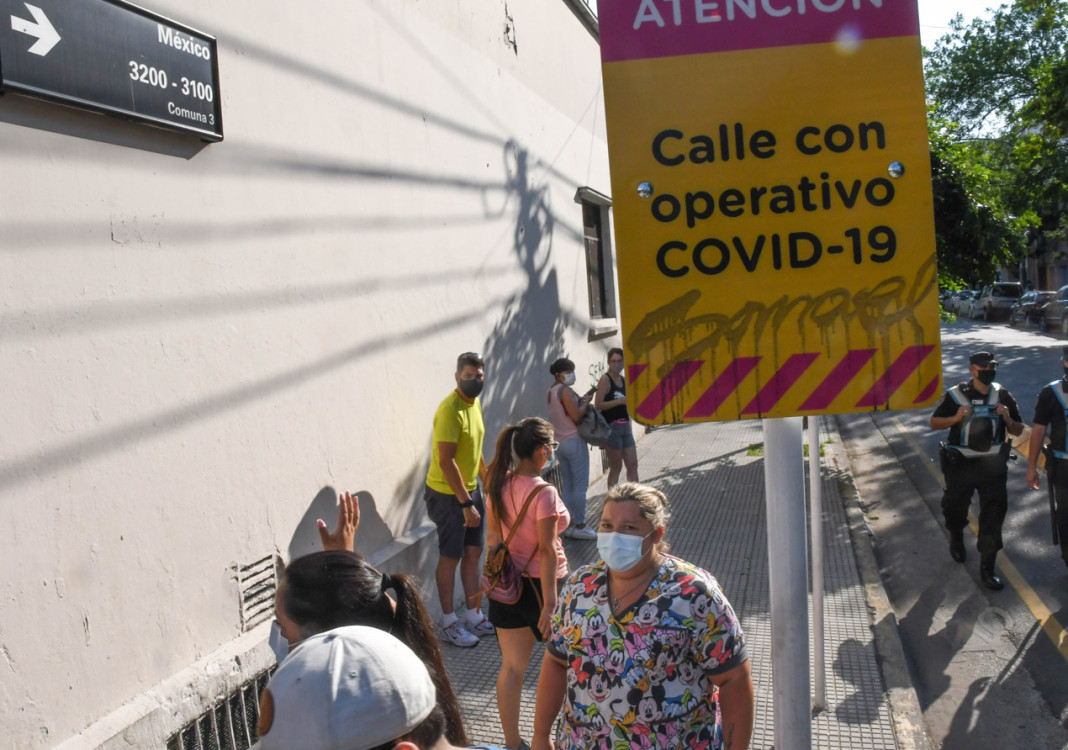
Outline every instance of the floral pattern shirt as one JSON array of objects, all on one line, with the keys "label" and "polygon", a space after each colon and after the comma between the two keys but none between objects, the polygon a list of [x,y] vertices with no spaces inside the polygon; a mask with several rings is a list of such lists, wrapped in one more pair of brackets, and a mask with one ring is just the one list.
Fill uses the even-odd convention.
[{"label": "floral pattern shirt", "polygon": [[659,570],[640,599],[616,618],[609,604],[607,568],[603,560],[576,570],[564,585],[554,616],[548,647],[551,654],[568,664],[562,723],[557,727],[557,745],[564,750],[594,748],[698,748],[716,750],[722,746],[717,689],[710,678],[744,663],[748,659],[741,625],[715,579],[706,571],[676,557],[665,555]]}]

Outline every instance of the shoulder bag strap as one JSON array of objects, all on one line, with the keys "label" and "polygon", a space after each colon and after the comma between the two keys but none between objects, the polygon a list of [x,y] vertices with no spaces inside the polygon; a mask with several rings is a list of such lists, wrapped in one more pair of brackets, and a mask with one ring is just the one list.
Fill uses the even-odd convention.
[{"label": "shoulder bag strap", "polygon": [[547,486],[547,483],[541,482],[528,495],[520,512],[513,523],[507,536],[504,542],[505,546],[507,546],[526,513],[535,496]]},{"label": "shoulder bag strap", "polygon": [[[518,527],[531,503],[538,493],[549,485],[545,482],[541,482],[532,490],[526,499],[522,509],[511,528],[504,545],[507,547],[515,531]],[[536,541],[535,547],[523,568],[520,572],[520,575],[525,575],[530,563],[538,552],[540,546],[540,542]],[[536,590],[535,593],[540,605],[542,598],[540,592]]]}]

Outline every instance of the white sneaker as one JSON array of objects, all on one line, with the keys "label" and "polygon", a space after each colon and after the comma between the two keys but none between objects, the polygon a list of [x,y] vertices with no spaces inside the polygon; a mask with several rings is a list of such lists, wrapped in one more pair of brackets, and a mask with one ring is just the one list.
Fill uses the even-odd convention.
[{"label": "white sneaker", "polygon": [[460,647],[468,648],[476,646],[479,641],[478,637],[469,632],[457,621],[448,626],[443,626],[441,630],[441,640],[452,645]]},{"label": "white sneaker", "polygon": [[473,625],[468,621],[466,628],[467,631],[476,636],[481,637],[494,634],[495,630],[494,626],[489,622],[487,618],[483,616],[479,622]]},{"label": "white sneaker", "polygon": [[565,533],[570,538],[578,540],[593,540],[597,539],[597,533],[591,529],[588,525],[587,525],[580,528],[572,526]]}]

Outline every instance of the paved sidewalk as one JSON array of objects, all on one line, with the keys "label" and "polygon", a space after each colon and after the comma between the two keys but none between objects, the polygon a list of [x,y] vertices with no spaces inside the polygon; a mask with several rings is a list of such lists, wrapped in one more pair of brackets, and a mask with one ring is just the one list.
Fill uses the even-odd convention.
[{"label": "paved sidewalk", "polygon": [[[772,671],[763,458],[748,454],[749,446],[763,443],[760,421],[675,426],[653,430],[638,442],[640,479],[666,492],[672,516],[666,533],[672,553],[709,570],[718,580],[741,620],[747,637],[756,694],[756,718],[752,749],[765,750],[773,747]],[[813,718],[813,748],[920,749],[908,722],[894,716],[891,706],[903,704],[908,713],[909,699],[900,700],[900,681],[891,676],[889,694],[879,664],[893,660],[896,632],[881,622],[879,650],[873,638],[873,610],[878,618],[879,605],[866,600],[883,596],[880,585],[858,567],[848,515],[839,486],[839,474],[847,464],[833,420],[821,419],[821,442],[825,444],[822,474],[825,540],[826,707]],[[476,648],[464,649],[443,645],[447,668],[461,701],[471,741],[501,744],[503,739],[496,708],[495,682],[501,659],[494,638],[485,638]],[[537,646],[524,685],[522,734],[529,739],[534,710],[534,694],[542,650]],[[597,556],[595,543],[565,539],[565,547],[573,569]],[[588,519],[595,521],[606,486],[603,475],[591,486]],[[860,545],[869,544],[861,533]]]}]

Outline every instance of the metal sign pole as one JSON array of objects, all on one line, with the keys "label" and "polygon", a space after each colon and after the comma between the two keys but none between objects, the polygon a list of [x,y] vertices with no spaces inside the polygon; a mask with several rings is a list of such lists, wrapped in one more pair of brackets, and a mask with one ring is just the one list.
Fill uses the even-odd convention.
[{"label": "metal sign pole", "polygon": [[813,653],[814,688],[813,705],[816,709],[826,708],[826,696],[824,632],[824,581],[823,568],[824,546],[822,520],[822,498],[820,448],[818,417],[814,415],[808,418],[809,472],[810,520],[811,527],[812,595]]},{"label": "metal sign pole", "polygon": [[774,731],[775,750],[809,750],[811,746],[811,697],[809,673],[809,637],[806,533],[802,417],[764,419],[764,463],[766,490],[772,642]]}]

